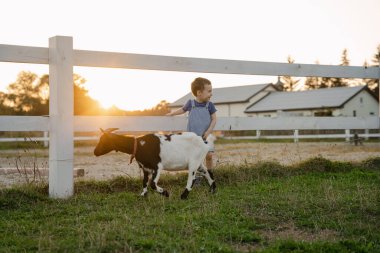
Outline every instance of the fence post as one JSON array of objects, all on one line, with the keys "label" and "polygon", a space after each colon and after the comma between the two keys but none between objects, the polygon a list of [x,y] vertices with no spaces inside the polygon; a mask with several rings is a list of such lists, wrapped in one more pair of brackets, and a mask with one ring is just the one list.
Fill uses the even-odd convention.
[{"label": "fence post", "polygon": [[49,136],[48,131],[44,131],[43,134],[44,140],[43,144],[44,142],[44,147],[48,147],[49,143],[49,141],[47,140]]},{"label": "fence post", "polygon": [[345,141],[348,142],[350,141],[350,131],[351,130],[347,129],[345,131]]},{"label": "fence post", "polygon": [[294,130],[294,142],[297,143],[299,142],[299,130]]},{"label": "fence post", "polygon": [[369,129],[365,129],[364,132],[365,130],[364,134],[364,138],[365,140],[369,140]]},{"label": "fence post", "polygon": [[256,137],[259,141],[261,134],[261,130],[256,130]]},{"label": "fence post", "polygon": [[72,37],[56,36],[49,39],[49,80],[50,90],[49,113],[50,120],[49,139],[49,196],[55,198],[66,198],[73,195],[73,154],[74,150],[73,145],[73,105],[74,101],[73,92],[73,41]]}]

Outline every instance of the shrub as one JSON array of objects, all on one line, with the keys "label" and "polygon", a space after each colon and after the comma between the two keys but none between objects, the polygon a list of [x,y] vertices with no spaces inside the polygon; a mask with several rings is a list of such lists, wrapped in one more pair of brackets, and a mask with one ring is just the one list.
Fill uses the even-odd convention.
[{"label": "shrub", "polygon": [[295,166],[295,168],[301,171],[308,172],[346,172],[351,171],[354,167],[351,163],[345,162],[341,162],[331,161],[326,159],[322,157],[315,157],[302,162]]},{"label": "shrub", "polygon": [[363,161],[362,160],[361,166],[368,169],[380,169],[380,157],[373,157],[375,158],[370,158]]}]

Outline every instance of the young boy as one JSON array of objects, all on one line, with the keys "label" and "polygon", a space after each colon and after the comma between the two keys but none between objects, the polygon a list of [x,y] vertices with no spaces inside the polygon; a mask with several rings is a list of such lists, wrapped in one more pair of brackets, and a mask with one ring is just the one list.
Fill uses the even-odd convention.
[{"label": "young boy", "polygon": [[[195,98],[188,100],[186,104],[181,108],[177,110],[167,114],[167,116],[171,116],[178,115],[182,114],[188,111],[189,113],[187,131],[193,132],[202,137],[205,142],[207,137],[211,134],[215,126],[216,122],[216,109],[214,105],[210,100],[212,93],[212,86],[209,80],[204,78],[198,77],[191,84],[191,91]],[[206,166],[208,170],[212,169],[213,165],[213,156],[214,150],[210,150],[206,157]]]}]

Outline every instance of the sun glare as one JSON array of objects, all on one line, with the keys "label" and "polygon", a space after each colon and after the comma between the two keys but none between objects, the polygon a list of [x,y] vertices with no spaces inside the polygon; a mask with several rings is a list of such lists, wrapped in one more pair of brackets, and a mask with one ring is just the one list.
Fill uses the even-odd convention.
[{"label": "sun glare", "polygon": [[117,106],[111,101],[100,101],[98,100],[100,104],[103,109],[109,109],[114,106]]},{"label": "sun glare", "polygon": [[142,110],[151,108],[161,100],[153,98],[149,99],[149,94],[144,94],[138,91],[134,92],[127,92],[124,86],[114,87],[111,84],[105,87],[100,84],[94,88],[90,86],[88,88],[89,92],[89,96],[98,101],[104,109],[108,109],[115,105],[119,109],[131,111],[136,110]]},{"label": "sun glare", "polygon": [[127,110],[131,109],[124,104],[119,104],[115,98],[115,95],[110,94],[106,89],[89,89],[89,96],[94,99],[97,100],[104,109],[109,109],[113,106],[115,106],[119,108],[120,109]]}]

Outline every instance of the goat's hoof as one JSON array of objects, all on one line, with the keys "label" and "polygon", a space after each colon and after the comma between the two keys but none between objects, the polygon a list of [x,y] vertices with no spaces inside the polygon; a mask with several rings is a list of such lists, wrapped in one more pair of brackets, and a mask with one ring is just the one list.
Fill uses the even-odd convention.
[{"label": "goat's hoof", "polygon": [[183,193],[181,195],[181,199],[184,199],[182,200],[187,199],[189,192],[186,188]]},{"label": "goat's hoof", "polygon": [[167,190],[164,190],[161,194],[166,197],[169,197],[170,194],[169,193]]},{"label": "goat's hoof", "polygon": [[217,193],[216,192],[216,186],[215,182],[213,182],[210,187],[210,192],[213,194]]},{"label": "goat's hoof", "polygon": [[144,192],[139,195],[141,197],[147,197],[148,193],[149,192]]}]

